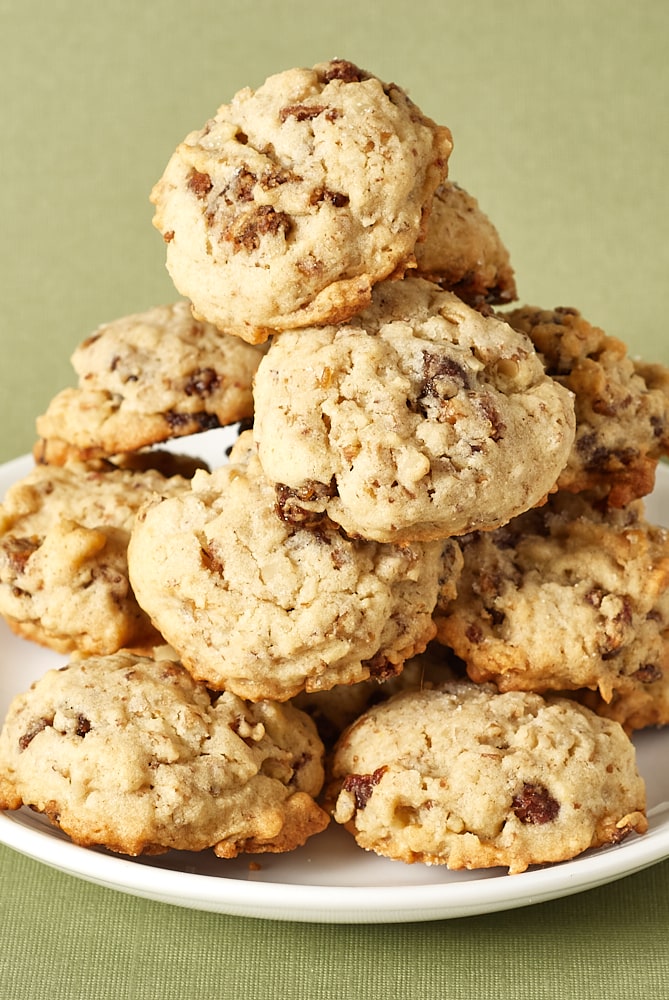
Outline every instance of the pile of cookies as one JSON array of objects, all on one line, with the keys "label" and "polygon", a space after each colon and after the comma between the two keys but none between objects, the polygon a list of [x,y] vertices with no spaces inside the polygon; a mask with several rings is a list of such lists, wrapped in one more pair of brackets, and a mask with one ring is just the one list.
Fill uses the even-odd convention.
[{"label": "pile of cookies", "polygon": [[[516,308],[516,280],[506,246],[476,200],[448,177],[452,133],[425,116],[401,88],[340,59],[271,76],[257,90],[245,88],[178,146],[151,195],[179,302],[108,323],[81,344],[71,357],[78,384],[61,391],[38,419],[34,469],[10,489],[0,509],[0,612],[16,634],[72,657],[66,669],[49,672],[12,703],[0,737],[0,809],[31,805],[78,842],[129,854],[212,849],[220,856],[292,850],[336,821],[361,847],[391,858],[464,868],[502,866],[515,873],[647,830],[644,789],[630,735],[636,728],[669,724],[669,534],[645,518],[643,499],[653,488],[657,464],[669,451],[669,370],[630,359],[625,346],[570,309]],[[210,465],[180,456],[178,439],[235,427]]]}]

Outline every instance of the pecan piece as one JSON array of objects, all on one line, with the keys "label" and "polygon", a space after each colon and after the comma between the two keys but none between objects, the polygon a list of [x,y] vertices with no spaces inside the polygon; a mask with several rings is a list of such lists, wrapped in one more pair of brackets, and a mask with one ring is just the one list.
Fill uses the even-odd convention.
[{"label": "pecan piece", "polygon": [[254,187],[257,182],[257,176],[245,167],[240,167],[235,173],[231,181],[227,184],[221,195],[228,204],[233,204],[233,202],[252,202],[254,197],[253,192]]},{"label": "pecan piece", "polygon": [[294,104],[283,107],[279,113],[279,117],[282,123],[285,123],[288,118],[293,117],[299,122],[316,118],[326,110],[326,105],[316,105]]},{"label": "pecan piece", "polygon": [[193,167],[189,174],[187,183],[188,187],[195,195],[199,200],[204,200],[212,189],[213,184],[209,175],[198,171]]},{"label": "pecan piece", "polygon": [[234,253],[243,250],[251,252],[259,249],[263,237],[267,235],[276,235],[282,232],[285,238],[293,227],[289,216],[285,213],[275,211],[270,205],[263,205],[252,211],[236,218],[222,233],[224,239],[234,244]]},{"label": "pecan piece", "polygon": [[369,78],[369,74],[349,61],[341,59],[335,59],[330,62],[322,74],[322,78],[326,83],[335,80],[340,80],[345,83],[360,82]]}]

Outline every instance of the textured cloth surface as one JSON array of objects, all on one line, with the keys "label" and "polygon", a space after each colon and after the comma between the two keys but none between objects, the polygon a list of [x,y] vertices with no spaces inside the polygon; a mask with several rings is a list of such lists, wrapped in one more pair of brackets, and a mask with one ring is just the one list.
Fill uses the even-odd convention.
[{"label": "textured cloth surface", "polygon": [[4,847],[0,849],[0,1000],[209,1000],[332,1000],[494,998],[501,1000],[608,1000],[612,996],[635,996],[658,1000],[669,998],[669,861],[600,888],[562,899],[515,910],[462,919],[410,924],[358,925],[313,924],[230,917],[148,901],[64,875]]}]

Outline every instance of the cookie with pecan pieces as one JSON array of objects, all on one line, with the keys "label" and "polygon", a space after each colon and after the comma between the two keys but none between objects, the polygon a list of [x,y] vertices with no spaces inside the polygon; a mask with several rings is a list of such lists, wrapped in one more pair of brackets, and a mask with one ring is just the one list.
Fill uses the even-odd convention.
[{"label": "cookie with pecan pieces", "polygon": [[431,618],[440,590],[457,578],[461,564],[458,544],[437,542],[396,546],[350,539],[325,517],[290,521],[278,515],[274,486],[265,479],[253,450],[245,446],[251,432],[246,432],[232,450],[231,463],[209,473],[196,472],[191,488],[178,497],[147,504],[136,519],[128,551],[130,576],[138,601],[188,669],[214,689],[226,689],[252,700],[267,698],[284,701],[306,690],[322,690],[375,677],[381,679],[400,671],[405,660],[424,649],[436,630]]},{"label": "cookie with pecan pieces", "polygon": [[79,652],[87,655],[112,653],[125,646],[140,646],[162,641],[146,615],[138,605],[128,579],[127,548],[131,528],[139,507],[152,495],[173,495],[187,488],[188,480],[180,475],[166,477],[153,468],[139,470],[71,463],[64,466],[37,466],[10,487],[0,507],[0,613],[15,633],[61,652]]},{"label": "cookie with pecan pieces", "polygon": [[278,500],[287,519],[299,515],[299,510],[324,511],[350,535],[391,543],[455,536],[476,529],[492,529],[539,502],[553,488],[572,447],[574,432],[573,395],[548,376],[530,340],[495,316],[484,316],[432,282],[414,278],[383,282],[375,287],[372,306],[347,323],[300,332],[286,331],[274,340],[256,372],[254,430],[263,471],[277,486]]},{"label": "cookie with pecan pieces", "polygon": [[641,500],[621,509],[607,509],[585,496],[560,491],[552,496],[544,507],[529,511],[492,533],[475,533],[461,540],[465,565],[455,600],[440,605],[435,612],[439,640],[452,648],[465,661],[469,676],[476,681],[492,681],[504,690],[572,690],[587,688],[598,691],[605,702],[650,683],[669,670],[669,531],[646,522]]},{"label": "cookie with pecan pieces", "polygon": [[574,693],[583,703],[602,716],[616,720],[630,734],[638,730],[651,727],[661,727],[669,725],[669,654],[660,665],[652,662],[639,668],[630,682],[621,689],[615,690],[610,700],[606,701],[598,691],[585,690]]},{"label": "cookie with pecan pieces", "polygon": [[267,702],[249,705],[230,693],[214,697],[176,661],[120,653],[107,657],[92,657],[48,672],[12,702],[0,738],[0,809],[15,809],[24,804],[44,814],[80,846],[99,845],[126,855],[157,854],[169,849],[200,851],[211,848],[222,858],[231,858],[241,853],[286,852],[328,826],[328,816],[315,802],[323,781],[323,748],[311,719],[296,709]]},{"label": "cookie with pecan pieces", "polygon": [[313,718],[326,747],[331,747],[346,727],[371,706],[387,699],[400,691],[408,689],[420,689],[462,676],[464,671],[445,647],[437,642],[431,642],[425,651],[404,662],[401,673],[380,681],[368,680],[349,685],[338,685],[332,689],[299,694],[291,701],[295,706],[306,712]]},{"label": "cookie with pecan pieces", "polygon": [[427,224],[425,239],[417,244],[415,249],[416,269],[410,272],[435,282],[443,288],[454,292],[464,301],[476,308],[484,310],[491,305],[513,302],[517,295],[514,272],[509,253],[492,221],[481,209],[477,200],[460,186],[449,180],[440,185],[435,194]]},{"label": "cookie with pecan pieces", "polygon": [[159,443],[241,421],[253,415],[252,380],[265,348],[249,345],[209,324],[194,319],[188,302],[183,301],[120,318],[102,326],[78,346],[70,359],[78,378],[77,387],[68,387],[57,394],[36,422],[39,439],[33,450],[36,461],[47,464],[61,464],[72,459],[85,461],[128,453]]},{"label": "cookie with pecan pieces", "polygon": [[530,336],[552,377],[574,393],[576,418],[576,437],[569,459],[558,480],[559,487],[570,491],[597,490],[613,506],[621,506],[652,492],[658,460],[669,453],[669,369],[659,364],[652,364],[630,358],[625,344],[589,323],[577,310],[570,308],[547,310],[526,306],[504,314],[510,325]]},{"label": "cookie with pecan pieces", "polygon": [[380,855],[409,863],[443,864],[454,870],[503,866],[518,874],[533,865],[570,859],[591,847],[618,842],[634,831],[642,834],[647,829],[644,783],[637,770],[633,745],[620,726],[567,699],[522,692],[498,693],[493,686],[455,681],[429,689],[406,691],[368,710],[341,735],[332,755],[325,799],[334,819],[353,835],[358,845]]},{"label": "cookie with pecan pieces", "polygon": [[399,86],[386,83],[347,61],[337,59],[308,68],[295,68],[271,76],[258,89],[243,88],[200,130],[191,132],[176,150],[150,196],[155,207],[154,224],[165,240],[168,270],[179,292],[191,299],[197,314],[251,342],[263,342],[270,332],[341,321],[368,305],[373,284],[412,266],[415,243],[422,238],[435,189],[445,178],[452,145],[450,131],[424,115]]}]

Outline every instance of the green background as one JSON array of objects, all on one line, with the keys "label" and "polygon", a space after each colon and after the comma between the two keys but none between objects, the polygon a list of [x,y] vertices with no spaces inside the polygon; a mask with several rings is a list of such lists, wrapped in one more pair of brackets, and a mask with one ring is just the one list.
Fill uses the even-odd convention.
[{"label": "green background", "polygon": [[[669,364],[664,297],[669,258],[669,199],[666,178],[669,143],[669,5],[663,0],[525,0],[309,3],[299,0],[234,3],[229,0],[109,0],[102,4],[76,0],[0,1],[0,462],[31,449],[35,418],[59,389],[74,381],[68,355],[99,323],[176,298],[165,271],[163,242],[152,227],[148,195],[176,144],[243,85],[259,85],[269,73],[341,55],[406,88],[425,112],[453,129],[451,176],[477,197],[510,248],[522,301],[545,306],[570,305],[628,343],[632,353]],[[277,923],[217,916],[139,900],[59,874],[0,848],[0,1000],[126,998],[459,997],[596,998],[622,994],[669,997],[669,862],[606,887],[562,900],[500,914],[439,923],[369,927]]]},{"label": "green background", "polygon": [[164,268],[164,246],[152,223],[148,195],[177,143],[244,85],[257,86],[272,72],[341,55],[404,87],[424,111],[453,130],[451,176],[476,196],[510,248],[522,301],[544,306],[572,305],[650,360],[669,362],[664,297],[669,261],[669,197],[667,190],[669,79],[669,6],[662,0],[460,0],[307,2],[303,0],[188,0],[107,0],[103,5],[77,0],[0,0],[0,462],[30,449],[34,438],[34,420],[58,390],[73,381],[69,354],[98,324],[177,297]]}]

